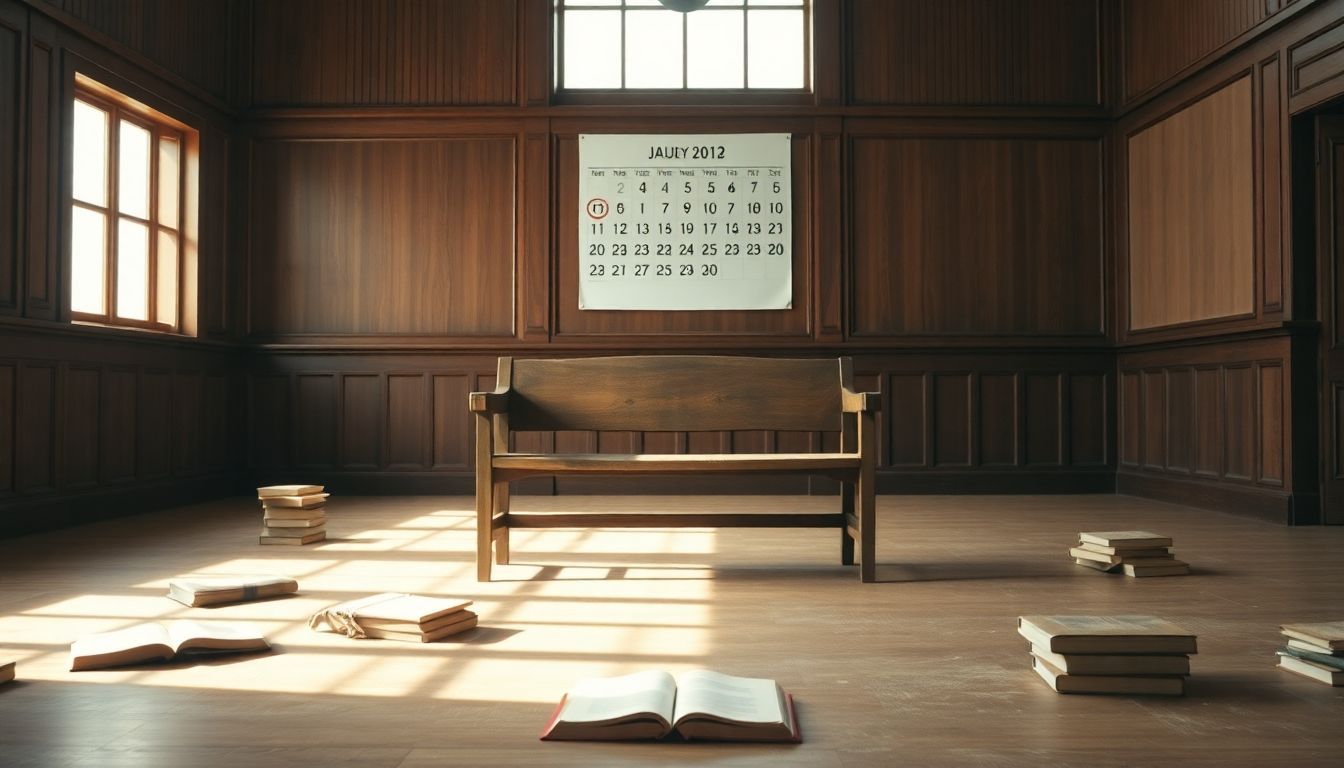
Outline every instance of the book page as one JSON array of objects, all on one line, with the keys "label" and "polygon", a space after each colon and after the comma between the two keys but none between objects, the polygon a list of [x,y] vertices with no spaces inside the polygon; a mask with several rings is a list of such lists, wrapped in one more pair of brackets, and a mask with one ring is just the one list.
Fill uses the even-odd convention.
[{"label": "book page", "polygon": [[676,694],[676,683],[669,673],[654,670],[609,678],[592,678],[579,681],[567,695],[564,707],[559,719],[566,722],[594,722],[611,721],[642,713],[653,713],[668,723],[672,721],[673,705]]},{"label": "book page", "polygon": [[[72,642],[71,651],[72,658],[85,657],[94,657],[116,654],[132,649],[158,646],[173,645],[162,625],[153,622],[138,624],[118,630],[87,635]],[[152,651],[146,654],[128,654],[126,658],[152,658],[158,652]]]},{"label": "book page", "polygon": [[769,679],[731,676],[707,670],[694,670],[677,675],[678,687],[674,722],[693,714],[707,714],[733,721],[751,723],[773,723],[785,721],[778,684]]},{"label": "book page", "polygon": [[170,647],[179,652],[183,649],[185,643],[187,648],[206,648],[265,647],[265,640],[253,629],[232,624],[186,620],[163,622]]}]

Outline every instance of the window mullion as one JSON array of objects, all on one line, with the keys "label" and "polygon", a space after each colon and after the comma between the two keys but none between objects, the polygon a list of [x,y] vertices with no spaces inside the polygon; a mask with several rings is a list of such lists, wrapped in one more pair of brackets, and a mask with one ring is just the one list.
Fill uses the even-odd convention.
[{"label": "window mullion", "polygon": [[160,147],[160,130],[158,124],[150,124],[149,174],[149,200],[147,210],[149,222],[147,240],[147,254],[148,262],[146,271],[148,283],[146,295],[147,299],[146,317],[152,324],[157,321],[158,308],[157,299],[157,247],[159,236],[157,224],[159,203],[158,188],[159,180],[158,176]]},{"label": "window mullion", "polygon": [[116,295],[119,234],[120,230],[119,195],[120,155],[119,151],[120,117],[120,109],[115,105],[111,105],[109,116],[108,149],[108,182],[109,188],[107,194],[109,214],[107,218],[105,285],[105,304],[108,321],[113,322],[117,318]]}]

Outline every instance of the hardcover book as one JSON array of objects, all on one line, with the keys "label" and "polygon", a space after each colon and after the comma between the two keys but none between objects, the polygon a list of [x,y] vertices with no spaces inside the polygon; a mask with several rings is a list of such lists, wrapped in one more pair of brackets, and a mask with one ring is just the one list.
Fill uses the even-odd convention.
[{"label": "hardcover book", "polygon": [[167,661],[184,654],[262,651],[271,648],[265,638],[251,629],[230,624],[177,620],[175,621],[142,623],[119,630],[89,635],[76,640],[70,647],[71,671],[76,671],[134,664],[152,661]]},{"label": "hardcover book", "polygon": [[1097,616],[1057,615],[1053,616],[1025,616],[1018,619],[1018,632],[1034,645],[1040,646],[1054,653],[1099,654],[1197,654],[1196,637],[1175,624],[1157,617],[1139,615]]},{"label": "hardcover book", "polygon": [[185,605],[193,607],[258,599],[296,592],[298,587],[296,580],[283,576],[261,575],[234,576],[230,575],[190,575],[169,581],[167,597]]}]

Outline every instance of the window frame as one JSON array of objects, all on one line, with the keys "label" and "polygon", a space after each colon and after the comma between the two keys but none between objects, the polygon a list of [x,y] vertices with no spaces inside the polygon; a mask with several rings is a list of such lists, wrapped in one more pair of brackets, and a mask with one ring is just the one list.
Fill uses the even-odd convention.
[{"label": "window frame", "polygon": [[[598,6],[588,9],[567,7],[564,0],[556,0],[553,16],[553,98],[556,104],[593,105],[647,104],[683,105],[808,105],[814,102],[814,40],[813,8],[815,0],[802,0],[802,5],[748,5],[745,0],[741,8],[702,8],[692,13],[707,12],[712,13],[739,10],[744,13],[743,36],[743,86],[736,88],[704,88],[685,86],[678,88],[570,88],[564,87],[565,19],[566,12],[617,11],[621,12],[621,66],[624,83],[626,66],[624,48],[627,14],[663,10],[654,6],[627,6],[625,0],[618,6]],[[752,88],[745,85],[748,74],[749,56],[747,15],[754,10],[799,10],[803,16],[803,85],[798,88]],[[682,50],[682,78],[684,84],[687,74],[688,37],[683,19]]]},{"label": "window frame", "polygon": [[[72,234],[75,209],[94,212],[103,218],[103,314],[69,309],[69,317],[73,322],[119,328],[129,328],[177,334],[187,333],[193,324],[186,314],[188,307],[188,259],[194,256],[194,229],[196,196],[188,187],[195,180],[199,149],[199,131],[81,73],[76,73],[70,104],[72,119],[75,102],[82,102],[106,114],[104,207],[75,197],[73,183],[68,200]],[[117,316],[119,225],[124,220],[146,228],[146,320]],[[122,120],[149,133],[147,218],[120,211],[120,140]],[[171,233],[176,242],[173,321],[163,323],[159,318],[159,240],[162,233]],[[178,169],[176,176],[176,226],[162,223],[160,143],[165,140],[177,143]],[[68,262],[73,287],[73,237]],[[75,178],[72,154],[69,180]]]}]

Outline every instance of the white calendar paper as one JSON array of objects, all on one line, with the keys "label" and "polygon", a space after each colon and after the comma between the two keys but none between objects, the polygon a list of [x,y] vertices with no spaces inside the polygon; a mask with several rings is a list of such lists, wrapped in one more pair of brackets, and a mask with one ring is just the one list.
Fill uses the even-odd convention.
[{"label": "white calendar paper", "polygon": [[587,310],[761,310],[790,308],[792,292],[792,240],[790,171],[791,143],[790,134],[656,135],[579,135],[579,308]]}]

